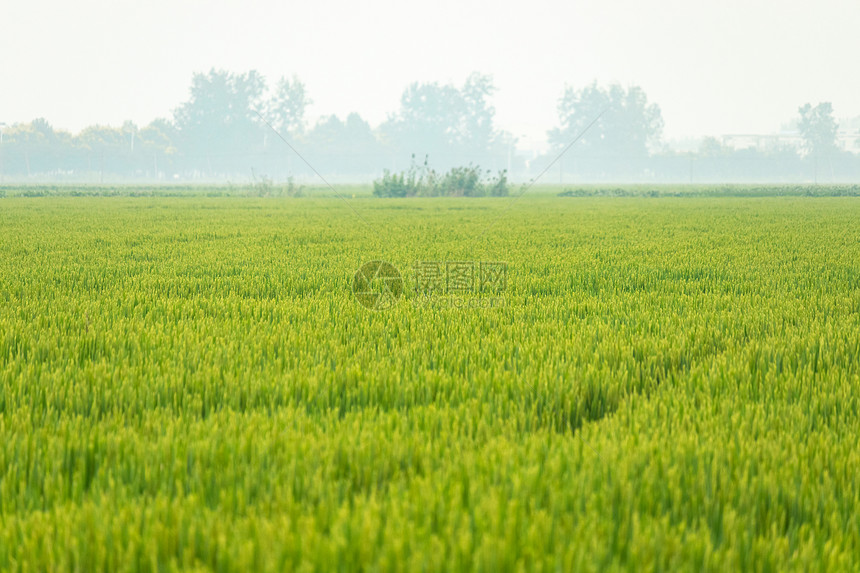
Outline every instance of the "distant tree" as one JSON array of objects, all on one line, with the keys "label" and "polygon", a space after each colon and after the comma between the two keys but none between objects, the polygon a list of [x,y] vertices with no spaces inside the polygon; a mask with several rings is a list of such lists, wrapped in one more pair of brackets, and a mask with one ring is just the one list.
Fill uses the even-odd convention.
[{"label": "distant tree", "polygon": [[463,108],[458,134],[460,146],[468,151],[482,153],[493,152],[500,136],[494,126],[495,109],[487,101],[490,96],[496,92],[491,76],[473,73],[467,79],[460,91]]},{"label": "distant tree", "polygon": [[798,110],[800,116],[798,127],[804,143],[804,148],[807,153],[816,156],[825,156],[831,154],[837,150],[837,135],[838,125],[834,117],[831,102],[823,102],[814,107],[808,103],[802,106]]},{"label": "distant tree", "polygon": [[84,170],[101,174],[130,174],[134,169],[133,137],[136,137],[137,129],[131,122],[127,122],[119,128],[97,125],[87,127],[78,134],[77,139],[85,156],[86,166]]},{"label": "distant tree", "polygon": [[177,145],[190,168],[209,173],[245,173],[249,165],[249,156],[261,146],[264,132],[256,112],[264,110],[266,85],[264,78],[254,70],[243,74],[234,74],[226,71],[213,69],[207,74],[193,74],[189,100],[174,111],[174,119],[177,131]]},{"label": "distant tree", "polygon": [[68,132],[55,130],[45,118],[38,118],[28,123],[20,123],[4,129],[4,172],[30,175],[50,173],[74,169],[77,152],[75,141]]},{"label": "distant tree", "polygon": [[139,130],[138,135],[142,143],[147,149],[164,153],[175,153],[175,141],[177,134],[174,124],[167,119],[163,118],[158,118]]},{"label": "distant tree", "polygon": [[473,160],[484,160],[488,154],[504,154],[503,134],[496,130],[494,124],[495,109],[489,105],[488,100],[495,90],[490,76],[474,73],[467,78],[462,88],[436,83],[414,83],[405,90],[401,98],[400,110],[380,127],[381,138],[400,157],[430,157],[433,164],[442,167],[465,164]]},{"label": "distant tree", "polygon": [[698,155],[706,158],[723,157],[732,154],[732,148],[725,145],[716,138],[711,136],[703,138],[699,146]]},{"label": "distant tree", "polygon": [[161,174],[175,169],[175,159],[177,151],[175,145],[177,134],[175,126],[168,119],[158,118],[139,130],[138,135],[140,142],[141,153],[145,156],[144,162],[146,172],[151,174],[153,178],[160,178]]},{"label": "distant tree", "polygon": [[649,104],[645,92],[639,87],[635,86],[625,89],[618,84],[603,89],[595,83],[580,90],[567,87],[558,105],[561,127],[549,131],[550,143],[556,148],[561,149],[581,133],[602,111],[606,112],[583,137],[578,145],[592,154],[607,154],[634,157],[647,156],[650,147],[659,143],[664,125],[660,108],[657,104]]},{"label": "distant tree", "polygon": [[642,169],[650,149],[658,145],[662,134],[663,122],[661,111],[658,105],[648,102],[645,92],[639,87],[635,86],[625,89],[619,85],[612,85],[607,89],[594,84],[578,90],[571,87],[566,88],[558,106],[561,126],[548,132],[550,144],[558,152],[580,135],[595,118],[601,117],[577,142],[575,155],[587,158],[582,164],[581,171],[609,175],[617,173],[630,174]]},{"label": "distant tree", "polygon": [[281,78],[274,92],[266,105],[266,119],[283,135],[300,135],[304,129],[304,118],[306,109],[312,102],[307,95],[305,85],[294,76],[293,79]]},{"label": "distant tree", "polygon": [[412,83],[401,96],[400,109],[397,114],[389,118],[380,128],[384,141],[398,149],[400,154],[443,156],[457,152],[453,149],[457,144],[457,129],[459,121],[460,99],[458,90],[452,86],[443,86],[437,83]]},{"label": "distant tree", "polygon": [[333,173],[356,175],[366,175],[375,173],[379,168],[379,144],[369,124],[356,113],[351,113],[344,122],[334,115],[319,120],[312,130],[302,139],[302,143],[313,163],[318,163],[318,168]]}]

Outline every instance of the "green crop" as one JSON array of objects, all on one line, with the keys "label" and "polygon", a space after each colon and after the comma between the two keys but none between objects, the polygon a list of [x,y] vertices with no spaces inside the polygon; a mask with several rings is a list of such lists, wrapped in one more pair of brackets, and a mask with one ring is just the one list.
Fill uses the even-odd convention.
[{"label": "green crop", "polygon": [[[860,207],[853,197],[525,197],[507,212],[508,198],[349,199],[361,219],[339,198],[255,198],[232,196],[19,197],[0,200],[0,570],[429,571],[854,570],[860,560]],[[504,304],[492,306],[415,305],[414,261],[502,261],[508,264]],[[373,312],[357,302],[351,291],[356,270],[373,259],[388,261],[403,274],[405,290],[394,308]]]}]

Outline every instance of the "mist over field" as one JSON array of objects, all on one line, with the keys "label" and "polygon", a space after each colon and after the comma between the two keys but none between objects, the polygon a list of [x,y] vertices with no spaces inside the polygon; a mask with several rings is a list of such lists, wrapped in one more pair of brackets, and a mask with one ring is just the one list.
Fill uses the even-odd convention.
[{"label": "mist over field", "polygon": [[[801,2],[734,1],[693,6],[672,0],[556,3],[541,0],[526,7],[442,2],[429,7],[381,1],[360,5],[331,1],[307,4],[169,2],[157,0],[143,9],[91,0],[71,4],[39,0],[27,3],[6,3],[0,10],[4,24],[0,47],[5,56],[0,103],[2,177],[4,182],[173,182],[248,183],[260,178],[318,180],[314,172],[341,183],[370,182],[387,170],[398,171],[426,162],[438,171],[471,163],[493,172],[504,170],[513,181],[528,181],[552,164],[545,181],[557,183],[586,182],[856,182],[860,176],[860,80],[852,69],[860,7],[850,0],[820,1],[813,10]],[[559,162],[553,160],[603,110],[605,114]]]}]

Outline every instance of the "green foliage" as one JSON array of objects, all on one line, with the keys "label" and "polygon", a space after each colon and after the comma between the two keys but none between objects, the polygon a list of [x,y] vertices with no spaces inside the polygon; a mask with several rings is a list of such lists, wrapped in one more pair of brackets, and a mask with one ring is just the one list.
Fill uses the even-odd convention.
[{"label": "green foliage", "polygon": [[690,198],[701,197],[860,197],[860,185],[834,185],[830,186],[808,185],[727,185],[672,185],[658,186],[636,185],[621,187],[614,187],[595,185],[566,189],[558,194],[559,197],[685,197]]},{"label": "green foliage", "polygon": [[836,136],[837,138],[838,125],[835,119],[831,102],[823,102],[814,107],[808,103],[797,109],[800,116],[798,126],[804,141],[804,145],[806,152],[818,156],[834,153],[837,149]]},{"label": "green foliage", "polygon": [[616,84],[601,88],[596,82],[579,90],[567,86],[558,106],[561,127],[548,132],[549,140],[557,149],[561,149],[585,131],[586,127],[597,118],[601,117],[582,137],[577,144],[579,154],[592,157],[619,156],[628,159],[647,156],[650,147],[657,144],[662,134],[663,122],[661,111],[657,104],[649,103],[645,93],[638,85],[626,88]]},{"label": "green foliage", "polygon": [[[217,198],[186,196],[5,198],[0,214],[0,570],[433,571],[847,571],[856,568],[860,534],[860,457],[856,445],[860,400],[860,243],[860,206],[853,197],[560,198],[526,195],[511,213],[498,201],[417,198],[409,202],[381,199],[358,206],[373,232],[336,198],[276,201],[236,196]],[[362,261],[387,259],[404,273],[418,260],[505,260],[510,268],[504,305],[489,309],[415,308],[411,292],[391,311],[372,313],[351,299],[348,284]],[[503,217],[484,242],[477,238],[498,215]]]},{"label": "green foliage", "polygon": [[277,131],[283,135],[299,135],[304,131],[305,113],[307,106],[313,102],[307,95],[305,85],[294,75],[291,79],[281,77],[274,92],[265,106],[267,116]]},{"label": "green foliage", "polygon": [[409,170],[398,174],[385,170],[382,177],[373,182],[373,196],[394,198],[409,197],[436,197],[443,196],[460,197],[507,196],[509,192],[506,171],[502,170],[494,177],[490,177],[490,172],[483,173],[479,167],[474,165],[455,167],[441,175],[429,167],[427,157],[421,167],[415,165],[414,156]]},{"label": "green foliage", "polygon": [[506,153],[511,136],[498,130],[495,125],[495,110],[488,101],[496,89],[490,76],[475,72],[471,74],[460,88],[451,84],[443,85],[436,83],[413,83],[402,94],[399,111],[379,127],[382,138],[396,149],[406,149],[419,155],[430,155],[442,160],[448,168],[455,157],[485,157],[489,155],[502,156]]},{"label": "green foliage", "polygon": [[257,178],[256,176],[246,195],[252,197],[300,197],[304,196],[304,187],[296,184],[293,177],[289,177],[285,184],[281,184],[275,183],[271,177],[263,176]]},{"label": "green foliage", "polygon": [[481,173],[479,167],[471,165],[467,167],[455,167],[451,169],[441,177],[436,186],[439,190],[438,195],[462,196],[472,197],[486,195],[480,180]]},{"label": "green foliage", "polygon": [[392,173],[386,169],[381,179],[374,181],[373,186],[373,195],[379,197],[389,197],[400,198],[410,196],[419,196],[421,188],[410,172]]}]

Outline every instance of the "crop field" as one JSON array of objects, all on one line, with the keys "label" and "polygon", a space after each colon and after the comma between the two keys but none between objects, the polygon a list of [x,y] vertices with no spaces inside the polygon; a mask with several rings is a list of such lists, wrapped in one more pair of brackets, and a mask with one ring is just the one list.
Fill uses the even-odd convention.
[{"label": "crop field", "polygon": [[[860,551],[860,198],[813,196],[567,196],[538,192],[513,202],[505,197],[381,199],[346,190],[349,201],[319,196],[264,198],[185,192],[176,196],[28,197],[13,193],[0,199],[0,570],[239,571],[855,571]],[[398,272],[403,285],[358,272],[370,261],[385,261]],[[504,279],[485,291],[482,270],[491,263]],[[439,278],[439,291],[421,290]],[[464,268],[475,280],[463,287]]]}]

